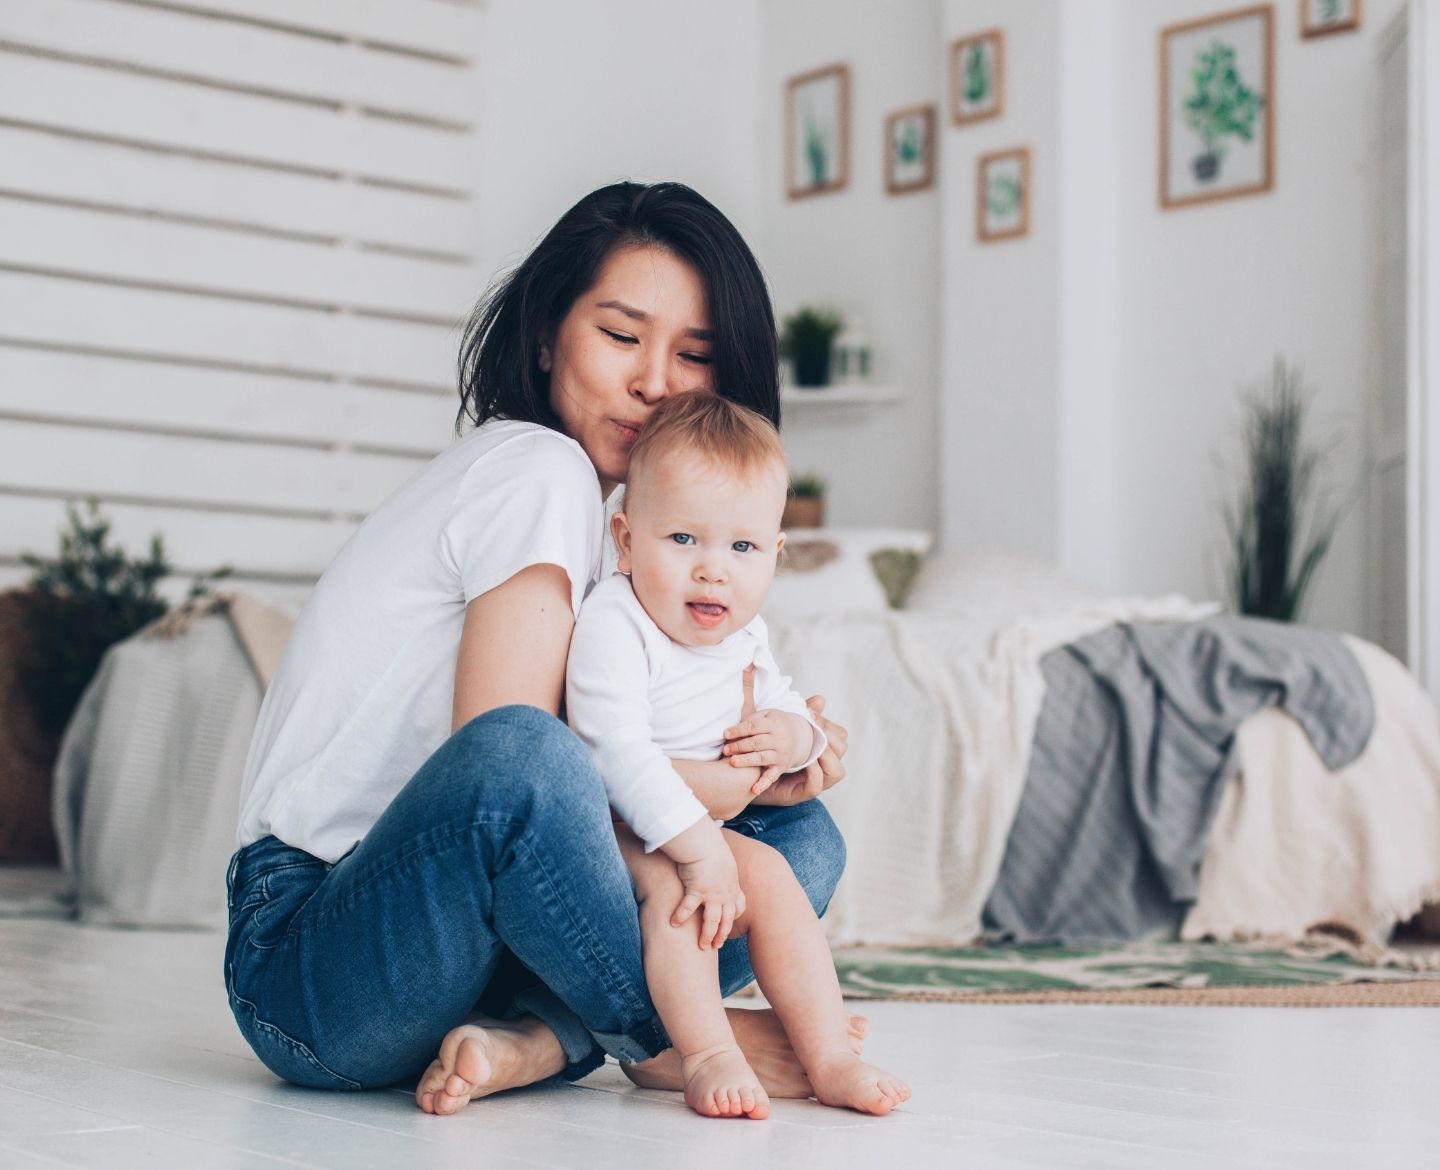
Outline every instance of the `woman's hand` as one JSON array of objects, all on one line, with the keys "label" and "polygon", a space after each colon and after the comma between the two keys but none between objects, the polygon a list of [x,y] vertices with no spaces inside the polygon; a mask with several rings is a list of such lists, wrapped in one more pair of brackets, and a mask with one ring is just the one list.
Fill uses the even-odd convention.
[{"label": "woman's hand", "polygon": [[794,805],[814,798],[840,781],[846,773],[842,758],[848,749],[848,735],[844,727],[823,717],[825,702],[823,696],[813,695],[806,700],[807,707],[827,736],[827,747],[818,760],[799,772],[784,776],[755,798],[752,803],[763,805]]}]

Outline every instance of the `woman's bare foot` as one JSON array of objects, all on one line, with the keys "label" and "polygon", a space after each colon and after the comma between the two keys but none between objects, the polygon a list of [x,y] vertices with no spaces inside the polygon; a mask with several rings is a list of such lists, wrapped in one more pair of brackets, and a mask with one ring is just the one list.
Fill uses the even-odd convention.
[{"label": "woman's bare foot", "polygon": [[682,1071],[685,1085],[684,1094],[687,1105],[701,1115],[711,1117],[748,1117],[759,1120],[769,1117],[769,1099],[736,1043],[725,1043],[700,1051],[682,1059]]},{"label": "woman's bare foot", "polygon": [[886,1114],[911,1097],[909,1086],[902,1080],[863,1062],[852,1054],[843,1054],[810,1069],[810,1078],[816,1099],[825,1105],[851,1108],[862,1112],[879,1115]]},{"label": "woman's bare foot", "polygon": [[562,1071],[567,1064],[564,1052],[552,1030],[533,1016],[507,1022],[482,1019],[453,1028],[442,1040],[439,1055],[420,1079],[416,1092],[416,1103],[427,1113],[446,1115],[455,1113],[467,1102],[504,1090],[530,1084]]},{"label": "woman's bare foot", "polygon": [[[767,1094],[772,1098],[806,1098],[813,1095],[812,1086],[797,1058],[778,1019],[771,1009],[727,1009],[726,1014],[739,1046]],[[638,1064],[622,1064],[621,1068],[633,1083],[644,1088],[683,1092],[686,1086],[680,1056],[673,1048],[652,1059]],[[869,1024],[865,1016],[848,1016],[849,1044],[856,1055],[860,1055]]]}]

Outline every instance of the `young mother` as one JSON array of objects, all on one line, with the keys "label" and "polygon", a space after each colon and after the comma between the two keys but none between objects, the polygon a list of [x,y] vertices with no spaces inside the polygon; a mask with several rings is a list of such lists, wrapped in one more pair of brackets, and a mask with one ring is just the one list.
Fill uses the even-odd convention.
[{"label": "young mother", "polygon": [[[586,751],[558,718],[573,617],[602,565],[603,497],[625,480],[630,448],[655,404],[672,393],[719,392],[779,421],[776,337],[769,297],[755,259],[726,217],[681,184],[621,184],[598,190],[577,203],[474,313],[461,350],[461,411],[480,425],[405,483],[364,522],[319,581],[298,621],[260,713],[243,783],[238,850],[230,866],[230,928],[224,971],[232,1009],[244,1037],[271,1071],[302,1086],[359,1089],[420,1077],[416,1100],[429,1112],[451,1113],[471,1098],[554,1076],[577,1079],[613,1053],[640,1084],[680,1089],[679,1069],[645,987],[634,894],[617,846],[603,786]],[[759,770],[722,761],[678,765],[711,813],[781,851],[821,912],[843,869],[844,844],[816,795],[843,776],[844,730],[829,724],[833,751],[751,803],[748,790]],[[772,1095],[805,1095],[808,1087],[772,1015],[736,1011],[736,1036]],[[744,938],[734,939],[719,956],[723,991],[731,993],[752,979]]]}]

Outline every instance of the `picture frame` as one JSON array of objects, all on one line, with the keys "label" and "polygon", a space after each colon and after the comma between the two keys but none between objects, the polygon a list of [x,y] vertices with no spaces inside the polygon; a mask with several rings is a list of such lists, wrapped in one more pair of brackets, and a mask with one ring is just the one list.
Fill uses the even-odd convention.
[{"label": "picture frame", "polygon": [[933,186],[935,173],[936,133],[936,105],[924,104],[894,111],[886,117],[884,142],[886,191],[893,195],[923,190]]},{"label": "picture frame", "polygon": [[835,64],[789,78],[786,83],[785,140],[787,197],[793,199],[842,190],[848,185],[850,160],[850,81],[848,65]]},{"label": "picture frame", "polygon": [[1159,121],[1159,201],[1163,210],[1270,191],[1274,180],[1274,58],[1273,7],[1267,4],[1230,11],[1165,27],[1159,33],[1160,106]]},{"label": "picture frame", "polygon": [[1004,32],[998,27],[955,40],[950,48],[950,115],[953,125],[964,125],[999,116],[1004,109]]},{"label": "picture frame", "polygon": [[1302,37],[1309,39],[1336,33],[1359,30],[1363,19],[1363,0],[1299,0],[1301,31]]},{"label": "picture frame", "polygon": [[981,156],[977,163],[976,219],[977,240],[984,243],[1020,238],[1028,235],[1030,227],[1031,187],[1031,150],[1027,147],[1018,147],[986,153]]}]

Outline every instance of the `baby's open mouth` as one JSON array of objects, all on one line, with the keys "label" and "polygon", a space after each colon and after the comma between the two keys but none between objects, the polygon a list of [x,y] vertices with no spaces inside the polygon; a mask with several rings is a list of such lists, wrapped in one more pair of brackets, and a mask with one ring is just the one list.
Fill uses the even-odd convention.
[{"label": "baby's open mouth", "polygon": [[693,601],[687,603],[687,607],[697,622],[703,626],[712,627],[719,624],[725,617],[727,610],[725,606],[718,603]]}]

